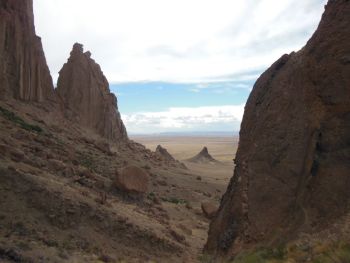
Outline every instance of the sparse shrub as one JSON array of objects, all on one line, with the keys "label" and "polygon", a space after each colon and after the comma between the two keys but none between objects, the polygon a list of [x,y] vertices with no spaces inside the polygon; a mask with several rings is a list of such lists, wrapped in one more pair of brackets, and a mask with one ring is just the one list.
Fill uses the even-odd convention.
[{"label": "sparse shrub", "polygon": [[175,197],[162,197],[161,199],[163,200],[161,201],[168,202],[176,204],[187,204],[188,202],[188,201],[184,199],[180,199]]},{"label": "sparse shrub", "polygon": [[43,132],[42,128],[36,125],[32,125],[27,123],[22,119],[13,113],[1,107],[0,106],[0,111],[3,116],[10,121],[17,124],[22,128],[29,131],[33,131],[39,133]]},{"label": "sparse shrub", "polygon": [[96,171],[97,167],[95,162],[94,161],[93,157],[84,153],[80,153],[79,155],[79,159],[78,161],[80,164],[81,165],[87,168],[91,171]]},{"label": "sparse shrub", "polygon": [[154,200],[156,196],[154,192],[150,192],[149,194],[148,192],[147,199],[148,199],[152,201]]}]

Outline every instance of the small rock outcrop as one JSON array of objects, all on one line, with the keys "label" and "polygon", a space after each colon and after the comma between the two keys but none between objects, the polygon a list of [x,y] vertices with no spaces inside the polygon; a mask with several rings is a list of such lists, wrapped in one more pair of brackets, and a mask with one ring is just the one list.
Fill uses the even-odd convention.
[{"label": "small rock outcrop", "polygon": [[130,166],[123,168],[121,172],[117,173],[115,183],[116,187],[125,192],[128,193],[134,194],[134,193],[138,194],[142,194],[147,192],[148,188],[149,176],[147,172],[140,168],[135,166]]},{"label": "small rock outcrop", "polygon": [[187,161],[195,163],[217,163],[218,161],[211,156],[208,151],[207,147],[204,147],[197,155],[187,160]]},{"label": "small rock outcrop", "polygon": [[160,145],[158,145],[156,149],[156,152],[155,153],[163,159],[167,161],[171,161],[175,162],[176,161],[174,157],[167,151],[168,150],[164,148]]},{"label": "small rock outcrop", "polygon": [[127,135],[126,130],[117,107],[117,100],[114,94],[110,92],[108,82],[100,67],[91,57],[91,52],[83,52],[83,45],[76,43],[74,45],[67,63],[65,63],[59,74],[57,86],[57,92],[62,99],[66,110],[66,115],[71,119],[76,121],[80,124],[93,130],[103,137],[111,141],[118,141],[127,140]]},{"label": "small rock outcrop", "polygon": [[329,0],[317,30],[304,48],[298,52],[283,56],[268,69],[256,82],[246,105],[241,129],[239,146],[235,161],[235,171],[223,198],[217,215],[211,223],[206,248],[207,252],[219,255],[233,256],[243,250],[262,244],[274,244],[288,241],[302,233],[315,233],[329,226],[349,211],[350,195],[350,67],[349,59],[350,51],[350,0]]},{"label": "small rock outcrop", "polygon": [[0,99],[13,98],[28,101],[35,101],[40,102],[50,98],[54,98],[54,91],[52,79],[48,68],[42,46],[41,39],[35,33],[33,9],[33,5],[32,0],[2,0],[0,3],[0,92]]}]

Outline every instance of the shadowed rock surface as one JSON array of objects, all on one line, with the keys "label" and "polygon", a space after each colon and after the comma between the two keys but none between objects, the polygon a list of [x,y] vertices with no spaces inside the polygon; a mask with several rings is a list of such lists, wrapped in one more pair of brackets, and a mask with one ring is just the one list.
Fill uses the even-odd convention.
[{"label": "shadowed rock surface", "polygon": [[32,0],[1,0],[0,5],[0,99],[9,98],[14,98],[29,101],[42,101],[49,98],[53,98],[54,90],[51,76],[47,65],[42,46],[41,39],[35,34],[33,8]]},{"label": "shadowed rock surface", "polygon": [[76,43],[74,45],[67,63],[63,67],[59,73],[57,88],[57,92],[63,100],[67,116],[71,119],[86,127],[90,128],[108,140],[114,141],[127,140],[127,133],[124,125],[121,119],[117,106],[117,100],[114,94],[110,92],[108,82],[102,72],[100,67],[94,60],[90,58],[91,52],[83,52],[83,45]]},{"label": "shadowed rock surface", "polygon": [[232,256],[246,248],[250,248],[260,244],[276,244],[293,239],[300,233],[314,233],[326,227],[349,211],[350,181],[350,67],[349,59],[350,51],[350,0],[329,0],[318,29],[303,49],[296,53],[284,55],[267,70],[257,81],[247,103],[241,128],[239,146],[235,161],[236,165],[234,175],[222,200],[218,214],[211,224],[205,251],[215,254]]},{"label": "shadowed rock surface", "polygon": [[197,155],[187,160],[187,161],[197,163],[202,163],[219,162],[213,158],[209,153],[207,147],[204,147]]}]

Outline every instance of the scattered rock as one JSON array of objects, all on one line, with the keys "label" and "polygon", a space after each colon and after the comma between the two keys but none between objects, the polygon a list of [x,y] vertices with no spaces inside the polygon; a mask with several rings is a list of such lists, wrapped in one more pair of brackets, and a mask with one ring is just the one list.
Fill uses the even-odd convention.
[{"label": "scattered rock", "polygon": [[180,234],[174,230],[172,228],[170,231],[171,236],[178,242],[180,243],[184,243],[186,239],[184,235]]},{"label": "scattered rock", "polygon": [[60,171],[65,170],[66,166],[64,163],[58,160],[54,159],[50,159],[49,161],[48,159],[48,163],[51,168],[55,171]]},{"label": "scattered rock", "polygon": [[21,150],[17,149],[13,149],[10,151],[11,159],[15,162],[21,162],[25,159],[25,155]]}]

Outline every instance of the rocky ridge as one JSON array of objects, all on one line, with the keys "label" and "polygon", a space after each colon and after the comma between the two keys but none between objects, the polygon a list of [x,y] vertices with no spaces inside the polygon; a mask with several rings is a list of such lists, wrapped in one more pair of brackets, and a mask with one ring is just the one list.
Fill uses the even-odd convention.
[{"label": "rocky ridge", "polygon": [[221,201],[220,209],[211,224],[206,249],[211,254],[233,257],[244,250],[261,245],[282,244],[297,237],[303,233],[315,233],[326,228],[349,212],[350,188],[349,172],[350,168],[350,59],[350,0],[329,0],[317,30],[304,48],[298,52],[284,55],[267,70],[256,82],[247,103],[241,128],[239,146],[235,161],[236,167],[228,188]]}]

